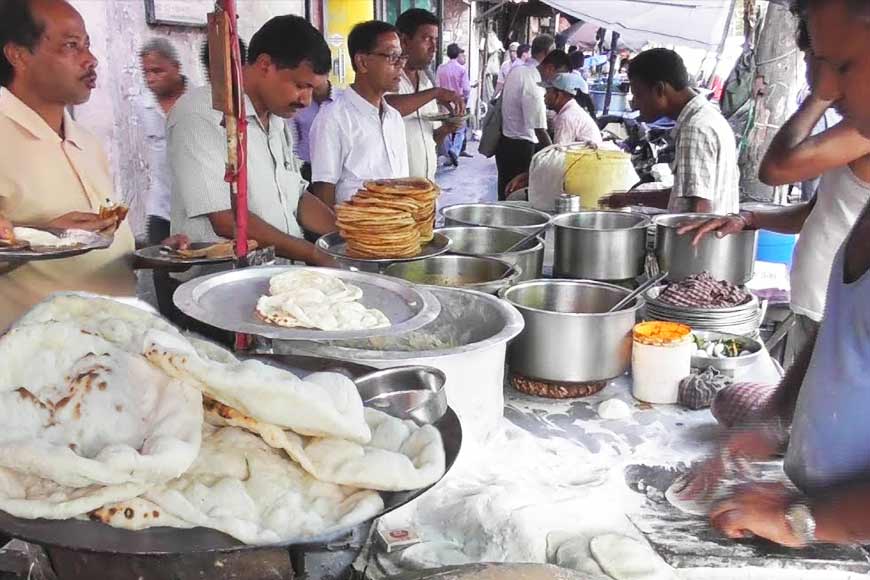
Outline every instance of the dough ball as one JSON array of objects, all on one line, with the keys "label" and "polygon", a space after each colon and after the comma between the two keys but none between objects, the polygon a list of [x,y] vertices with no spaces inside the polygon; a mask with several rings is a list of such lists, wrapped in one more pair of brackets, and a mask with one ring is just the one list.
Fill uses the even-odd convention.
[{"label": "dough ball", "polygon": [[672,580],[676,577],[672,569],[646,544],[632,538],[619,534],[606,534],[593,538],[590,544],[590,549],[594,557],[603,570],[615,580]]},{"label": "dough ball", "polygon": [[613,420],[618,420],[625,419],[631,416],[632,412],[628,404],[621,400],[617,399],[610,399],[601,403],[598,408],[598,414],[602,419]]}]

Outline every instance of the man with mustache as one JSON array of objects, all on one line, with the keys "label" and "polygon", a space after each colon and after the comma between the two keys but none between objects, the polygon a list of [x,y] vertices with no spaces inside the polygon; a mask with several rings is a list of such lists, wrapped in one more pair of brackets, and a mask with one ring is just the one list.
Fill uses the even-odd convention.
[{"label": "man with mustache", "polygon": [[327,108],[318,115],[311,128],[312,192],[330,206],[351,199],[367,179],[400,178],[409,176],[408,151],[404,124],[401,113],[385,100],[385,94],[398,92],[403,67],[409,58],[403,52],[397,29],[389,23],[374,20],[356,24],[348,36],[348,49],[355,75],[354,82]]},{"label": "man with mustache", "polygon": [[133,265],[134,239],[129,225],[114,218],[99,218],[98,211],[107,199],[116,201],[107,158],[98,140],[72,119],[66,108],[87,102],[97,82],[97,60],[90,50],[90,40],[81,15],[65,0],[4,0],[0,5],[0,139],[4,147],[0,158],[0,213],[16,224],[81,229],[115,234],[111,248],[64,259],[26,263],[16,268],[0,263],[0,332],[34,304],[56,291],[75,290],[118,296],[135,296]]},{"label": "man with mustache", "polygon": [[[330,51],[321,34],[302,18],[288,15],[272,18],[252,37],[242,74],[248,130],[247,145],[249,224],[248,237],[256,241],[260,247],[273,246],[279,257],[315,265],[333,265],[332,260],[303,238],[302,227],[319,234],[332,232],[335,220],[330,210],[307,191],[308,183],[301,177],[301,166],[288,139],[284,121],[311,103],[313,87],[326,82],[331,65]],[[216,242],[234,237],[235,222],[228,185],[224,180],[227,149],[223,115],[212,108],[211,86],[190,90],[173,107],[167,122],[168,152],[172,178],[171,232],[185,234],[194,242]],[[201,269],[193,268],[184,279],[204,273]]]}]

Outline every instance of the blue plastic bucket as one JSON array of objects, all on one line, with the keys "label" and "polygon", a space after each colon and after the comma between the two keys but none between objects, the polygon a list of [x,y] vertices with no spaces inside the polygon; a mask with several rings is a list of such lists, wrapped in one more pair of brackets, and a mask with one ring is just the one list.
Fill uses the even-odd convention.
[{"label": "blue plastic bucket", "polygon": [[793,234],[781,234],[765,230],[760,230],[756,258],[761,261],[786,264],[790,268],[792,264],[793,254],[797,239],[797,236]]}]

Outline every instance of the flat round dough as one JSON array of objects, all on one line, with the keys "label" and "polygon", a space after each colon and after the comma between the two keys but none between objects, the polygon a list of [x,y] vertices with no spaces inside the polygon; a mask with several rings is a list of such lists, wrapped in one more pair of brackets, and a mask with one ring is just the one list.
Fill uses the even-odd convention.
[{"label": "flat round dough", "polygon": [[601,403],[598,408],[598,414],[602,419],[613,420],[618,420],[625,419],[631,416],[631,410],[628,404],[621,400],[617,399],[610,399]]},{"label": "flat round dough", "polygon": [[591,539],[590,548],[593,556],[604,571],[615,580],[669,580],[674,578],[673,570],[663,562],[655,552],[647,545],[627,536],[619,534],[605,534]]},{"label": "flat round dough", "polygon": [[591,576],[551,565],[537,564],[505,564],[490,563],[486,564],[473,564],[465,566],[450,567],[420,575],[399,576],[396,580],[598,580]]}]

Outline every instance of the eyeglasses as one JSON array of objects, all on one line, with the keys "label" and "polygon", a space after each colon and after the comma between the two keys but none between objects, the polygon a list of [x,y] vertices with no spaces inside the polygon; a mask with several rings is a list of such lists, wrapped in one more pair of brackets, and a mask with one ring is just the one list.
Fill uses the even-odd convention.
[{"label": "eyeglasses", "polygon": [[385,58],[390,65],[395,66],[400,65],[404,65],[407,61],[409,57],[405,54],[385,53],[374,52],[370,52],[367,54],[378,56]]}]

